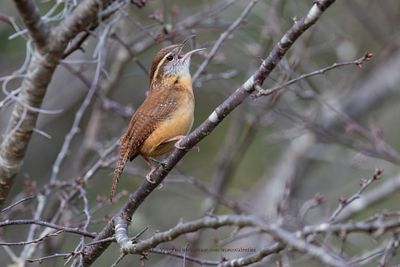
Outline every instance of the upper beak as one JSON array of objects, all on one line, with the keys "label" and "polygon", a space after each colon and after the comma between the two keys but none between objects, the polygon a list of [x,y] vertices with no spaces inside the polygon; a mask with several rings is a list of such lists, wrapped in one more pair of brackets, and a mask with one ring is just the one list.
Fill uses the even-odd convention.
[{"label": "upper beak", "polygon": [[184,61],[188,59],[189,59],[192,54],[206,49],[207,48],[198,48],[200,49],[195,49],[188,52],[183,56],[182,61]]}]

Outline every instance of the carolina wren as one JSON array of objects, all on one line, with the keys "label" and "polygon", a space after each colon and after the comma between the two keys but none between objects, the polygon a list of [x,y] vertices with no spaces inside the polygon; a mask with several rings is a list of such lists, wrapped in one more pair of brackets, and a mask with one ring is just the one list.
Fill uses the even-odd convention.
[{"label": "carolina wren", "polygon": [[192,126],[194,118],[194,98],[191,77],[189,69],[190,65],[191,55],[204,49],[195,49],[184,54],[182,51],[185,41],[181,44],[177,44],[166,47],[160,50],[155,56],[152,62],[150,74],[150,86],[147,97],[141,105],[132,116],[129,125],[127,129],[120,139],[120,150],[119,159],[113,175],[113,182],[110,197],[111,202],[115,192],[116,188],[125,165],[128,160],[132,161],[136,156],[141,155],[150,166],[151,170],[145,177],[149,182],[153,182],[150,177],[155,168],[150,162],[150,158],[159,156],[169,152],[176,146],[179,147],[179,142],[190,130]]}]

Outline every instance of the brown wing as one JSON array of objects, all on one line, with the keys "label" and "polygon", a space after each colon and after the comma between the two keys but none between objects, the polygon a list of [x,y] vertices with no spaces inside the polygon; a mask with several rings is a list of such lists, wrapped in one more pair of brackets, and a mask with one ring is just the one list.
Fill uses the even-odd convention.
[{"label": "brown wing", "polygon": [[133,115],[126,131],[120,138],[120,156],[114,171],[113,182],[110,197],[111,202],[124,167],[128,159],[135,156],[143,143],[157,127],[158,123],[165,119],[175,110],[177,105],[175,95],[164,91],[152,91],[142,104]]}]

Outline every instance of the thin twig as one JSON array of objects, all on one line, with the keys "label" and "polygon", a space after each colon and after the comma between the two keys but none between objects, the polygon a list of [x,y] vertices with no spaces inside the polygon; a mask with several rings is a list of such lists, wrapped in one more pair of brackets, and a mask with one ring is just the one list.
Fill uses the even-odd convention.
[{"label": "thin twig", "polygon": [[216,261],[208,260],[200,258],[193,257],[185,254],[174,252],[176,251],[162,249],[158,248],[153,248],[149,250],[148,251],[148,252],[156,254],[166,255],[178,258],[187,260],[188,261],[196,263],[202,266],[215,266],[220,264],[220,261]]},{"label": "thin twig", "polygon": [[116,267],[121,260],[127,255],[123,253],[121,253],[114,263],[109,267]]},{"label": "thin twig", "polygon": [[314,76],[321,75],[331,70],[341,67],[345,66],[354,65],[360,68],[361,68],[363,63],[372,59],[373,54],[368,52],[363,55],[365,56],[358,59],[352,61],[348,61],[339,63],[335,63],[329,66],[309,73],[301,75],[300,76],[290,80],[280,85],[270,89],[263,89],[259,86],[256,86],[257,92],[256,96],[266,96],[274,94],[285,89],[288,89],[288,85],[289,86],[300,81],[301,80]]},{"label": "thin twig", "polygon": [[23,220],[25,219],[20,219],[22,220],[9,220],[1,222],[0,223],[0,227],[19,225],[37,225],[51,228],[62,231],[92,238],[96,238],[96,234],[85,231],[79,230],[79,228],[73,228],[65,226],[63,226],[51,223],[45,221],[29,219]]},{"label": "thin twig", "polygon": [[42,263],[43,261],[55,258],[62,257],[65,259],[72,257],[74,257],[74,253],[70,252],[72,253],[55,253],[51,255],[38,258],[34,258],[26,259],[26,261],[32,263],[37,262]]},{"label": "thin twig", "polygon": [[336,209],[332,214],[328,220],[329,223],[334,223],[339,214],[349,205],[353,202],[360,198],[362,193],[369,187],[369,185],[376,181],[380,179],[383,172],[383,170],[378,168],[377,168],[372,176],[368,179],[363,179],[361,185],[361,186],[357,192],[349,198],[346,198],[342,197],[339,202],[339,206]]},{"label": "thin twig", "polygon": [[246,266],[260,261],[266,257],[271,255],[276,254],[285,249],[285,245],[281,243],[276,243],[271,246],[267,248],[261,250],[249,256],[245,256],[231,260],[222,263],[217,267],[235,267]]},{"label": "thin twig", "polygon": [[62,230],[59,230],[53,233],[46,234],[45,236],[32,240],[28,241],[14,242],[0,242],[0,246],[17,246],[30,244],[34,243],[38,243],[45,240],[46,239],[50,237],[57,236],[61,233],[65,231]]},{"label": "thin twig", "polygon": [[[102,66],[103,68],[105,54],[104,56],[102,51],[97,58],[98,63],[97,64],[93,82],[92,82],[89,90],[85,98],[80,107],[76,113],[73,123],[70,130],[66,136],[64,142],[56,159],[54,163],[52,168],[52,172],[50,178],[50,182],[53,183],[58,179],[58,175],[62,163],[69,151],[69,148],[74,137],[79,131],[79,126],[82,118],[86,110],[90,104],[94,95],[98,88],[98,84],[100,77]],[[102,35],[99,42],[99,46],[103,47],[105,44],[106,38],[108,34],[108,30],[105,30]]]},{"label": "thin twig", "polygon": [[258,0],[252,0],[246,7],[237,19],[231,24],[227,30],[223,32],[215,43],[211,50],[207,55],[206,58],[201,64],[193,76],[192,80],[196,82],[197,79],[205,69],[209,63],[213,58],[217,52],[218,50],[226,39],[242,22],[249,13]]},{"label": "thin twig", "polygon": [[384,267],[388,265],[391,259],[394,255],[399,246],[399,242],[398,233],[394,233],[393,237],[387,242],[387,244],[379,261],[379,267]]},{"label": "thin twig", "polygon": [[1,210],[0,213],[6,212],[7,211],[20,204],[21,203],[32,199],[36,197],[34,196],[30,196],[23,198],[16,202]]}]

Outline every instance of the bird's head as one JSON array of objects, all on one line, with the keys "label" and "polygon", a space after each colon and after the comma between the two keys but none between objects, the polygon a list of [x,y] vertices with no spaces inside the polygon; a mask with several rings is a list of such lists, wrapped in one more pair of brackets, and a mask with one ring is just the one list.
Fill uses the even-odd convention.
[{"label": "bird's head", "polygon": [[189,67],[190,67],[191,55],[197,52],[204,50],[204,48],[196,49],[190,51],[186,53],[182,52],[185,42],[184,43],[171,45],[164,48],[159,51],[155,56],[152,63],[150,74],[150,83],[155,84],[164,83],[170,81],[175,81],[176,78],[191,79]]}]

